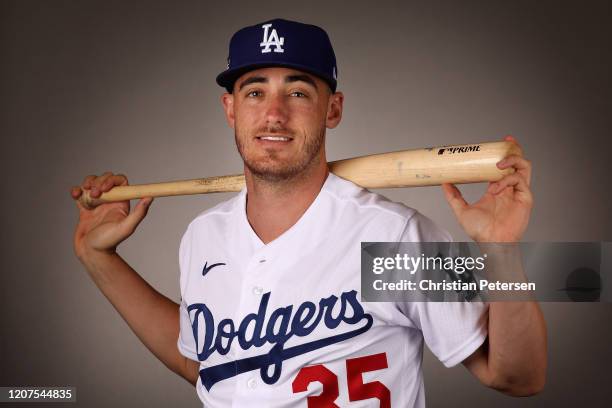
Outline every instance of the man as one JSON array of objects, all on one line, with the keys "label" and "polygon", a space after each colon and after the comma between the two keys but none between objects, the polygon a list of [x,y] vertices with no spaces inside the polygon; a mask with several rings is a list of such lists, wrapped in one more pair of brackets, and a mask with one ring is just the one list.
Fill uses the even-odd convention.
[{"label": "man", "polygon": [[[232,37],[227,69],[216,80],[229,91],[221,97],[228,125],[234,130],[237,146],[244,163],[246,188],[233,198],[199,215],[189,226],[179,246],[181,306],[153,290],[116,252],[117,245],[131,235],[145,216],[152,200],[146,197],[130,212],[128,202],[103,205],[89,212],[78,204],[80,216],[74,239],[75,251],[94,281],[140,339],[169,368],[192,383],[205,406],[328,406],[425,406],[421,366],[423,341],[447,367],[462,363],[484,384],[511,395],[532,395],[543,388],[546,362],[546,332],[541,312],[535,302],[511,302],[490,304],[360,302],[360,241],[449,241],[449,235],[415,210],[382,198],[328,172],[324,146],[326,129],[336,127],[342,118],[343,94],[336,91],[337,68],[333,50],[326,33],[318,27],[284,20],[274,20],[242,29]],[[531,165],[521,157],[511,156],[498,163],[499,168],[515,167],[516,172],[491,185],[481,199],[470,206],[453,185],[443,185],[445,196],[467,234],[478,242],[518,242],[527,226],[532,202],[529,184]],[[85,189],[94,197],[128,181],[123,175],[89,176],[70,193],[76,200]]]}]

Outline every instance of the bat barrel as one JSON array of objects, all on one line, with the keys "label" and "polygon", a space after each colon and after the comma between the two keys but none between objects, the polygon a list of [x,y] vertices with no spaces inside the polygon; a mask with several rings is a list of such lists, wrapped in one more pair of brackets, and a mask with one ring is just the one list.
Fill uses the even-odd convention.
[{"label": "bat barrel", "polygon": [[513,168],[502,170],[497,168],[496,163],[509,155],[522,155],[520,148],[514,143],[506,141],[457,145],[442,146],[372,155],[338,161],[330,163],[330,170],[335,174],[366,188],[391,188],[398,187],[439,185],[443,183],[474,183],[490,181],[497,181],[505,175],[513,172]]}]

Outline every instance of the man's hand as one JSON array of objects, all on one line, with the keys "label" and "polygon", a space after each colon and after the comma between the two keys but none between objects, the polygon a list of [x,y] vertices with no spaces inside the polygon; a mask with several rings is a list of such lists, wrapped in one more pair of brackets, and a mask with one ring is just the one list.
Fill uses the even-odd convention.
[{"label": "man's hand", "polygon": [[104,192],[110,191],[114,186],[127,185],[129,180],[123,175],[115,175],[109,171],[100,176],[87,176],[80,186],[76,186],[71,189],[71,195],[76,201],[79,212],[79,220],[74,237],[74,249],[77,256],[82,260],[92,251],[111,253],[115,252],[117,245],[130,236],[145,216],[153,198],[145,198],[139,201],[131,213],[129,201],[114,203],[103,204],[92,210],[85,209],[78,200],[84,190],[89,190],[92,197],[97,198]]},{"label": "man's hand", "polygon": [[[527,227],[533,203],[533,197],[529,187],[531,175],[531,163],[520,156],[511,155],[496,164],[498,168],[503,169],[514,167],[516,171],[512,174],[506,176],[497,182],[490,183],[486,192],[478,201],[472,204],[467,203],[458,189],[452,184],[443,184],[442,187],[446,198],[460,224],[469,236],[476,242],[516,242],[520,240]],[[504,140],[517,143],[513,136],[506,136]]]},{"label": "man's hand", "polygon": [[181,355],[176,347],[180,329],[179,316],[179,305],[155,290],[115,252],[117,245],[129,237],[146,215],[153,198],[142,198],[130,213],[129,201],[103,204],[91,210],[84,208],[78,200],[84,190],[89,190],[92,197],[97,198],[103,193],[116,186],[128,184],[127,177],[106,172],[101,176],[87,176],[80,186],[71,188],[71,195],[79,210],[79,220],[74,237],[74,251],[88,271],[93,281],[115,308],[146,347],[167,367],[194,385],[197,381],[199,363],[190,360]]}]

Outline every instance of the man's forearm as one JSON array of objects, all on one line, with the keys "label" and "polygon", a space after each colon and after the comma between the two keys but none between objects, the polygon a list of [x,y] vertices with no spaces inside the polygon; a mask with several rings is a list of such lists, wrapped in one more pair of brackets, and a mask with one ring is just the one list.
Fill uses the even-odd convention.
[{"label": "man's forearm", "polygon": [[541,311],[537,302],[494,302],[489,305],[489,339],[488,368],[494,374],[491,386],[501,391],[516,395],[529,395],[539,391],[544,387],[547,357],[545,322]]},{"label": "man's forearm", "polygon": [[[544,386],[547,358],[547,346],[545,322],[540,308],[536,300],[528,300],[532,296],[526,293],[509,293],[500,297],[507,297],[507,301],[491,302],[489,306],[488,341],[488,368],[492,374],[492,382],[491,386],[505,392],[516,395],[534,394]],[[487,251],[489,256],[488,265],[491,280],[499,280],[511,282],[526,282],[527,280],[523,272],[520,251],[518,245],[497,245]],[[523,299],[523,301],[514,301],[518,299]]]},{"label": "man's forearm", "polygon": [[158,292],[152,287],[116,253],[106,253],[97,251],[80,258],[94,282],[127,323],[137,336],[150,351],[171,370],[194,383],[197,372],[178,351],[176,344],[179,333],[179,305],[169,299]]}]

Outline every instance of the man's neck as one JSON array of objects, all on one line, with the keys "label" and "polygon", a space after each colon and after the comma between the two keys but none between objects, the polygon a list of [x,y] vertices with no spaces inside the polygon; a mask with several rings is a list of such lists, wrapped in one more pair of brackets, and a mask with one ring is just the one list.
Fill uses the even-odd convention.
[{"label": "man's neck", "polygon": [[291,179],[280,182],[272,182],[263,180],[254,176],[245,167],[245,174],[247,189],[247,203],[246,207],[248,222],[264,244],[271,242],[293,226],[302,216],[318,195],[328,175],[328,168],[325,159],[323,159],[324,166],[320,164]]}]

